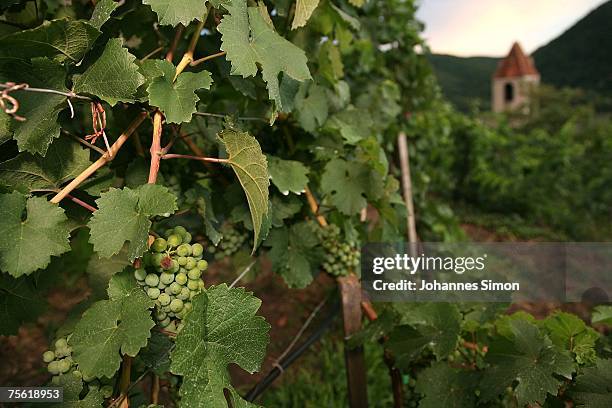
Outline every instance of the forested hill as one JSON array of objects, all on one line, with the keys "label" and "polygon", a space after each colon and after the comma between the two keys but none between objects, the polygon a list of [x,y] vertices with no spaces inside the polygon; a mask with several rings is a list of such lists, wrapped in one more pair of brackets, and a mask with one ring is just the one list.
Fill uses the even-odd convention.
[{"label": "forested hill", "polygon": [[538,49],[533,55],[537,67],[541,73],[543,82],[560,87],[567,86],[605,92],[612,93],[612,1],[608,1],[590,13],[564,33],[548,44]]},{"label": "forested hill", "polygon": [[[610,0],[594,10],[554,40],[535,51],[533,55],[536,65],[542,76],[542,82],[559,87],[566,86],[596,91],[603,94],[612,94],[612,25],[612,0]],[[490,57],[473,57],[467,58],[433,54],[429,58],[443,92],[450,101],[460,110],[467,111],[471,101],[478,100],[483,109],[490,109],[490,80],[499,59]]]}]

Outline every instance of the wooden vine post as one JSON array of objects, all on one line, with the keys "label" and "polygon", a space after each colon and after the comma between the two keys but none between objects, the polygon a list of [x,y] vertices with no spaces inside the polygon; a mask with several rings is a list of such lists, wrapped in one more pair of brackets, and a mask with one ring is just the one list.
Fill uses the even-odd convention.
[{"label": "wooden vine post", "polygon": [[[344,337],[347,338],[361,330],[362,316],[361,304],[362,300],[361,284],[358,277],[353,273],[346,276],[336,278],[340,292],[342,304]],[[352,408],[363,408],[368,406],[366,368],[363,347],[358,347],[350,350],[345,345],[345,359],[348,389],[349,405]],[[328,226],[325,217],[318,213],[318,205],[308,186],[305,191],[306,197],[311,210],[320,226],[324,228]]]}]

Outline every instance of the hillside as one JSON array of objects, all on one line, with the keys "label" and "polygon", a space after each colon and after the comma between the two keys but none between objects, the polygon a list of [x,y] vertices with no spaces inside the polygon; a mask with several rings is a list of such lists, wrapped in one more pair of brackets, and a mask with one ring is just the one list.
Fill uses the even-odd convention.
[{"label": "hillside", "polygon": [[534,52],[533,56],[542,76],[542,81],[559,87],[565,86],[575,87],[602,92],[607,90],[608,94],[612,88],[612,25],[612,1],[608,1],[593,11],[557,38]]},{"label": "hillside", "polygon": [[497,65],[498,59],[489,57],[475,57],[465,58],[448,55],[433,54],[428,56],[433,69],[444,95],[459,109],[463,111],[469,110],[470,103],[475,100],[479,100],[481,104],[482,109],[490,109],[490,79]]},{"label": "hillside", "polygon": [[[542,82],[558,87],[570,86],[609,94],[612,87],[612,26],[612,0],[598,7],[554,40],[538,49],[533,55],[536,65],[542,76]],[[490,109],[490,80],[499,59],[488,57],[475,57],[465,58],[447,55],[431,54],[429,58],[442,90],[448,99],[460,110],[467,111],[472,100],[480,100],[482,109]]]}]

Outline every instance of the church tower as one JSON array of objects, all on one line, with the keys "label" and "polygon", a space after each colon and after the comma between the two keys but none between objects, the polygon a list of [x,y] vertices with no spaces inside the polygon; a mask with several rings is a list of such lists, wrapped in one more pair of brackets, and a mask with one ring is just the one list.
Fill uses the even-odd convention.
[{"label": "church tower", "polygon": [[500,112],[519,109],[528,109],[529,96],[531,89],[539,84],[540,80],[540,75],[535,66],[532,58],[526,56],[518,42],[514,42],[509,54],[504,59],[500,61],[492,79],[492,108],[494,112]]}]

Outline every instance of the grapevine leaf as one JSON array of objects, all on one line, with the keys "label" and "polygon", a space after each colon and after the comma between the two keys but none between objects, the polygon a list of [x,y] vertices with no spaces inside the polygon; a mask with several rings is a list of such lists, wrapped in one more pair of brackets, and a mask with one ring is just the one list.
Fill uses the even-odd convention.
[{"label": "grapevine leaf", "polygon": [[574,398],[577,407],[594,408],[605,408],[609,407],[612,400],[612,359],[599,359],[594,367],[585,368],[582,374],[577,377]]},{"label": "grapevine leaf", "polygon": [[[62,208],[50,203],[44,197],[32,197],[28,199],[17,191],[12,194],[0,194],[0,229],[3,233],[0,239],[0,268],[15,277],[19,277],[25,274],[29,274],[38,269],[46,267],[49,263],[52,255],[58,256],[70,249],[69,242],[70,229],[67,225],[67,219]],[[25,219],[21,218],[25,210]]]},{"label": "grapevine leaf", "polygon": [[314,257],[313,248],[318,244],[318,240],[312,229],[307,223],[300,223],[294,225],[289,228],[279,228],[272,230],[268,238],[265,242],[265,245],[271,247],[269,254],[274,272],[282,276],[289,287],[303,288],[312,282],[313,275],[316,271],[316,263]]},{"label": "grapevine leaf", "polygon": [[143,254],[147,247],[148,232],[151,225],[150,217],[172,213],[177,209],[176,198],[167,188],[158,185],[146,184],[134,190],[128,188],[118,189],[111,188],[108,192],[104,193],[96,201],[98,209],[93,215],[89,223],[91,236],[90,241],[94,246],[94,250],[102,257],[108,258],[120,251],[126,241],[130,242],[128,252],[128,259],[132,261]]},{"label": "grapevine leaf", "polygon": [[201,19],[206,13],[206,9],[205,0],[183,0],[179,1],[173,0],[143,0],[143,4],[150,5],[152,10],[158,15],[159,23],[162,25],[170,25],[175,26],[180,23],[186,26],[195,19]]},{"label": "grapevine leaf", "polygon": [[194,92],[200,88],[209,89],[212,83],[211,73],[207,71],[203,71],[196,73],[189,72],[180,74],[174,82],[176,69],[169,61],[159,61],[157,66],[163,71],[163,75],[155,78],[151,83],[148,88],[150,104],[161,109],[169,123],[180,123],[190,121],[193,113],[197,111],[196,105],[200,98]]},{"label": "grapevine leaf", "polygon": [[0,274],[0,335],[13,335],[17,334],[19,327],[26,322],[33,322],[45,310],[45,303],[29,280],[25,278],[16,279],[5,274]]},{"label": "grapevine leaf", "polygon": [[127,256],[127,249],[125,245],[119,253],[114,255],[109,258],[100,258],[95,255],[91,256],[87,265],[87,270],[89,285],[92,290],[92,296],[96,299],[104,298],[106,294],[106,289],[112,276],[122,271],[131,264]]},{"label": "grapevine leaf", "polygon": [[[224,388],[233,391],[227,366],[232,363],[251,373],[258,370],[264,357],[269,338],[268,331],[271,326],[261,317],[255,315],[262,302],[242,288],[229,288],[224,284],[219,286],[214,286],[192,299],[193,309],[184,320],[185,325],[176,339],[176,346],[171,355],[171,373],[183,376],[183,383],[180,389],[181,406],[186,408],[197,407],[226,408],[227,404],[224,394]],[[233,395],[240,406],[251,406],[234,392]]]},{"label": "grapevine leaf", "polygon": [[89,21],[92,26],[99,30],[108,20],[113,12],[120,4],[120,2],[113,0],[100,0],[96,5]]},{"label": "grapevine leaf", "polygon": [[424,396],[419,402],[419,408],[437,408],[441,407],[450,408],[469,408],[477,406],[476,396],[473,390],[478,384],[478,378],[474,372],[467,372],[449,367],[446,362],[438,362],[421,372],[418,377],[415,391]]},{"label": "grapevine leaf", "polygon": [[45,157],[28,153],[21,153],[14,158],[0,164],[0,184],[27,194],[33,190],[56,189],[65,182],[74,178],[91,164],[89,158],[89,150],[83,149],[80,145],[65,138],[61,138],[51,144]]},{"label": "grapevine leaf", "polygon": [[[48,148],[54,138],[58,138],[60,134],[60,127],[57,121],[58,114],[66,105],[64,96],[53,94],[44,94],[21,91],[17,91],[12,94],[20,102],[19,114],[27,119],[21,122],[13,121],[12,129],[20,151],[26,150],[30,152],[45,155]],[[7,81],[28,83],[30,87],[47,88],[66,91],[65,85],[66,71],[59,63],[48,59],[40,58],[31,62],[13,61],[2,65],[1,75]]]},{"label": "grapevine leaf", "polygon": [[122,46],[122,40],[116,38],[108,41],[102,54],[82,75],[75,76],[74,81],[74,91],[78,93],[87,93],[95,95],[113,106],[119,101],[128,102],[133,102],[136,91],[140,85],[144,84],[144,78],[139,72],[139,67],[134,62],[136,58],[127,49]]},{"label": "grapevine leaf", "polygon": [[261,148],[257,140],[246,132],[239,132],[235,130],[228,129],[222,131],[219,135],[225,146],[228,156],[227,162],[233,169],[246,195],[252,219],[254,234],[254,251],[258,241],[264,218],[268,216],[269,177],[266,156],[262,153]]},{"label": "grapevine leaf", "polygon": [[301,194],[305,189],[308,183],[308,176],[309,169],[302,164],[301,162],[289,160],[283,160],[273,156],[267,156],[268,162],[268,167],[272,183],[277,187],[282,194],[287,195],[291,192],[297,194]]},{"label": "grapevine leaf", "polygon": [[69,342],[73,350],[73,357],[79,366],[79,370],[85,375],[90,376],[111,378],[119,368],[122,355],[136,356],[140,349],[145,346],[150,335],[150,330],[155,324],[151,316],[150,309],[154,304],[135,281],[131,273],[127,272],[113,276],[108,287],[109,299],[96,302],[83,314],[82,318],[75,327]]},{"label": "grapevine leaf", "polygon": [[321,188],[324,194],[328,196],[332,204],[338,208],[341,212],[347,215],[352,215],[360,212],[367,204],[366,197],[373,199],[379,198],[382,193],[382,180],[379,172],[373,171],[367,166],[361,163],[355,162],[348,162],[342,159],[338,159],[329,162],[325,167],[321,180]]},{"label": "grapevine leaf", "polygon": [[224,16],[217,29],[222,35],[222,42],[221,49],[227,52],[227,58],[232,64],[231,74],[240,75],[244,77],[255,76],[258,70],[258,63],[261,67],[263,79],[267,84],[270,99],[274,100],[278,110],[283,111],[278,77],[281,72],[299,81],[304,81],[311,78],[307,65],[307,59],[304,51],[276,33],[270,22],[265,7],[247,7],[247,3],[243,0],[229,0],[223,4],[230,14]]},{"label": "grapevine leaf", "polygon": [[90,387],[86,396],[82,399],[80,399],[80,395],[83,389],[83,383],[81,379],[73,375],[63,375],[59,377],[59,386],[63,388],[63,400],[61,404],[54,404],[54,406],[65,408],[96,408],[103,407],[104,398],[101,392],[97,389]]},{"label": "grapevine leaf", "polygon": [[168,336],[157,331],[153,331],[146,348],[139,353],[139,357],[144,362],[146,366],[152,369],[157,373],[161,375],[169,371],[170,367],[170,352],[175,344]]},{"label": "grapevine leaf", "polygon": [[292,24],[292,29],[296,29],[305,25],[318,5],[320,0],[297,0],[295,8],[295,12],[294,17]]},{"label": "grapevine leaf", "polygon": [[563,382],[554,376],[559,375],[571,379],[574,370],[571,358],[557,351],[548,338],[541,334],[537,326],[525,320],[517,319],[509,322],[512,333],[508,337],[500,336],[492,340],[485,360],[492,366],[485,372],[482,388],[484,400],[490,400],[498,396],[509,386],[518,381],[515,392],[519,407],[527,404],[544,403],[547,393],[556,395],[559,387]]},{"label": "grapevine leaf", "polygon": [[338,83],[336,82],[344,76],[344,68],[339,47],[334,44],[330,41],[326,41],[321,47],[319,53],[319,73],[332,84]]},{"label": "grapevine leaf", "polygon": [[39,57],[46,57],[53,58],[61,62],[68,61],[74,63],[79,62],[90,48],[100,33],[96,28],[87,22],[78,20],[54,20],[45,22],[41,25],[33,29],[19,31],[0,38],[0,59],[6,58],[27,59]]},{"label": "grapevine leaf", "polygon": [[301,210],[302,206],[302,201],[295,196],[290,196],[287,198],[282,199],[277,196],[273,196],[271,200],[271,207],[270,211],[271,215],[270,220],[272,227],[282,227],[285,223],[285,219],[291,218]]},{"label": "grapevine leaf", "polygon": [[612,325],[612,306],[607,306],[597,306],[594,310],[591,320],[593,324],[601,324]]},{"label": "grapevine leaf", "polygon": [[349,108],[333,115],[326,124],[327,128],[338,130],[340,134],[348,144],[355,144],[364,139],[372,135],[372,130],[373,122],[371,117],[367,111],[350,107]]},{"label": "grapevine leaf", "polygon": [[324,87],[313,85],[308,88],[308,96],[304,97],[303,92],[299,92],[295,102],[298,113],[298,120],[302,128],[308,132],[312,132],[325,123],[327,119],[329,108],[326,94]]},{"label": "grapevine leaf", "polygon": [[554,345],[564,350],[567,350],[575,354],[577,362],[581,364],[594,362],[596,358],[595,344],[600,335],[594,330],[586,325],[583,320],[574,315],[566,313],[559,312],[547,318],[544,322],[544,326],[547,330],[548,334]]}]

